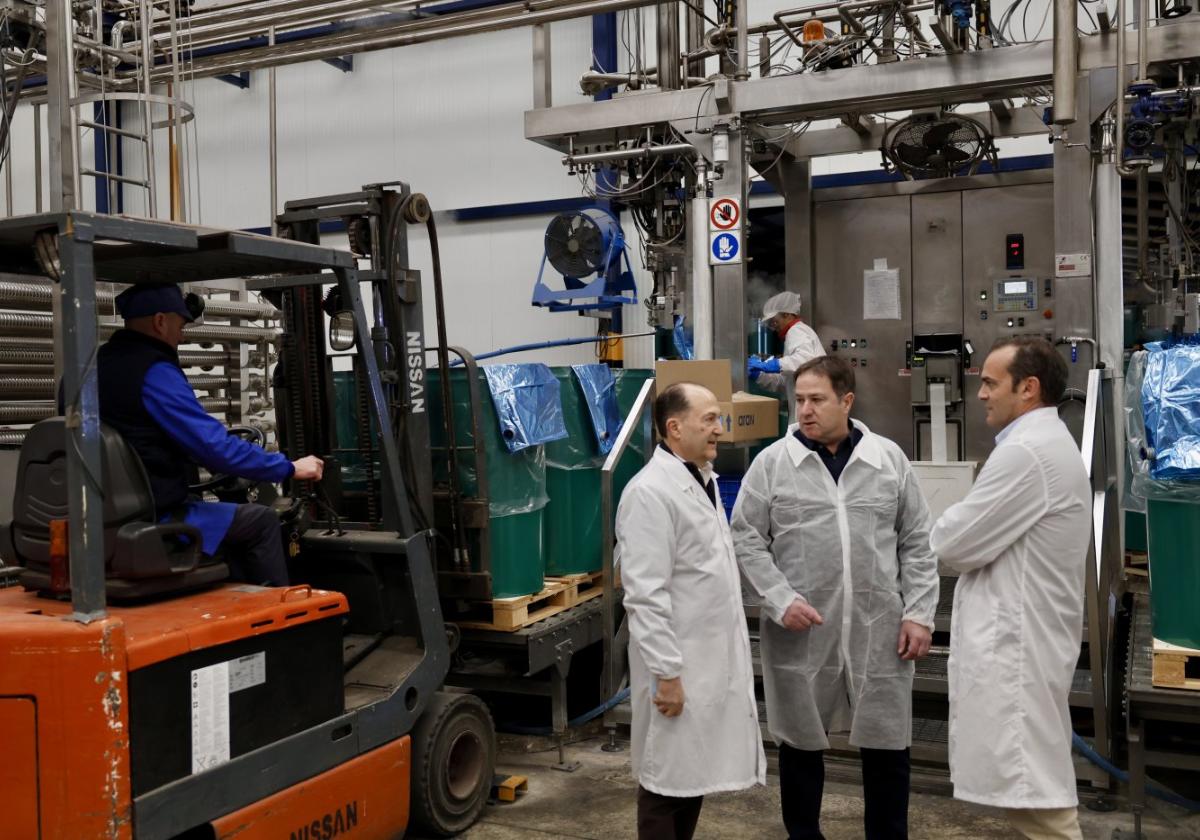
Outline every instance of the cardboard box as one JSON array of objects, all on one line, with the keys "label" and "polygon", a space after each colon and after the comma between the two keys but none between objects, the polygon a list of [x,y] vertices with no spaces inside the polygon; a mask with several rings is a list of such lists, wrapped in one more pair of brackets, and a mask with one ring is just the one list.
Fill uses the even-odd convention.
[{"label": "cardboard box", "polygon": [[779,436],[780,401],[775,398],[750,394],[745,392],[737,392],[733,394],[730,422],[727,426],[727,432],[731,441],[746,441],[767,438],[775,439]]},{"label": "cardboard box", "polygon": [[730,360],[697,360],[693,361],[660,361],[656,363],[656,387],[659,391],[677,382],[689,382],[708,388],[716,396],[721,408],[725,433],[720,437],[721,442],[740,442],[776,437],[778,433],[779,401],[775,398],[753,395],[743,392],[733,393]]}]

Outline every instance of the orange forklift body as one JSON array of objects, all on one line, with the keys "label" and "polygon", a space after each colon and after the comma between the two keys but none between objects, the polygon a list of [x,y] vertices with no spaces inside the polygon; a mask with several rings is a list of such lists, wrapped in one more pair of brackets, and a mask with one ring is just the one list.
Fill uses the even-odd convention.
[{"label": "orange forklift body", "polygon": [[[5,757],[0,763],[0,798],[8,832],[19,838],[133,838],[132,790],[130,772],[129,673],[206,648],[267,634],[348,612],[344,595],[303,587],[283,589],[228,585],[212,590],[140,606],[111,607],[106,618],[86,624],[69,620],[71,604],[42,598],[17,589],[0,590],[0,740]],[[252,838],[397,837],[408,821],[410,739],[405,736],[213,822],[219,837]]]}]

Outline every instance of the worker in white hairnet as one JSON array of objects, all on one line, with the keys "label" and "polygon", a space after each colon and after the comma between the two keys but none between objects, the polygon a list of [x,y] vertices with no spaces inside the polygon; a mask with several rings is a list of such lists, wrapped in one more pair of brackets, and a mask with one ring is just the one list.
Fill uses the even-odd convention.
[{"label": "worker in white hairnet", "polygon": [[765,324],[784,341],[784,349],[781,356],[762,359],[751,357],[748,361],[748,377],[762,388],[775,391],[787,397],[790,421],[796,421],[796,406],[793,386],[796,369],[811,359],[824,355],[824,349],[815,331],[800,319],[801,299],[796,292],[784,291],[769,298],[764,306],[761,322]]},{"label": "worker in white hairnet", "polygon": [[761,654],[769,733],[779,745],[779,769],[783,818],[790,840],[821,840],[820,816],[828,733],[849,731],[849,743],[861,749],[864,791],[864,833],[865,840],[907,840],[914,662],[929,652],[939,591],[938,567],[929,546],[930,516],[910,463],[898,445],[849,418],[854,399],[854,372],[848,363],[835,356],[821,356],[798,368],[795,385],[799,423],[756,457],[744,478],[732,516],[732,534],[743,578],[762,601],[760,617]]},{"label": "worker in white hairnet", "polygon": [[955,798],[1002,809],[1023,836],[1037,840],[1081,840],[1075,772],[1072,761],[1072,719],[1068,702],[1082,643],[1086,559],[1092,535],[1092,492],[1080,450],[1056,411],[1068,384],[1068,367],[1053,345],[1040,337],[1020,336],[998,342],[988,356],[982,370],[979,398],[986,406],[986,423],[997,432],[995,447],[966,498],[945,511],[930,533],[931,546],[940,560],[961,573],[955,589],[949,665],[949,761]]}]

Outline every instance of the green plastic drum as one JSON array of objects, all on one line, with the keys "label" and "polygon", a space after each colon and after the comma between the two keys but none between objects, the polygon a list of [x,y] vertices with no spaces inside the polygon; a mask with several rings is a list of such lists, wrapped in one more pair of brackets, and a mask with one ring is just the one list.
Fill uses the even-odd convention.
[{"label": "green plastic drum", "polygon": [[[337,456],[341,466],[341,480],[344,491],[364,493],[373,488],[368,488],[368,470],[366,460],[359,450],[358,433],[359,406],[357,402],[355,384],[356,376],[353,370],[333,371]],[[374,476],[379,476],[380,468],[376,457]]]},{"label": "green plastic drum", "polygon": [[545,509],[546,574],[559,576],[597,572],[601,566],[601,474],[603,464],[586,398],[570,367],[557,367],[552,370],[560,386],[560,394],[568,438],[546,443],[546,488],[549,501]]},{"label": "green plastic drum", "polygon": [[[478,392],[480,399],[489,500],[489,536],[493,598],[511,597],[536,593],[543,587],[545,568],[543,545],[544,511],[547,499],[545,453],[541,445],[510,454],[500,434],[498,420],[485,376],[480,370]],[[451,383],[461,492],[469,497],[478,494],[467,372],[460,368],[451,371]],[[449,471],[449,456],[443,428],[442,398],[439,371],[430,368],[427,372],[432,455],[435,482],[446,483]],[[473,546],[472,565],[478,571],[480,552]]]},{"label": "green plastic drum", "polygon": [[1145,513],[1127,510],[1125,514],[1125,551],[1145,553],[1148,551],[1147,542],[1147,519]]},{"label": "green plastic drum", "polygon": [[1196,606],[1200,601],[1200,504],[1187,502],[1149,499],[1147,513],[1150,581],[1153,634],[1157,640],[1188,648],[1200,649],[1200,613]]}]

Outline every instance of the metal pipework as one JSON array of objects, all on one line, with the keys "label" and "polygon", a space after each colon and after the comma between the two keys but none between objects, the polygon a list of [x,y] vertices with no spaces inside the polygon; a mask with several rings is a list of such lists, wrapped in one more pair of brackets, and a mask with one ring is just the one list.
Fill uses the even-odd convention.
[{"label": "metal pipework", "polygon": [[1138,39],[1137,44],[1137,75],[1134,81],[1140,83],[1148,80],[1147,68],[1148,58],[1148,48],[1147,44],[1148,32],[1148,21],[1150,8],[1149,0],[1140,0],[1140,10],[1137,22]]},{"label": "metal pipework", "polygon": [[[29,400],[25,401],[0,402],[0,423],[15,424],[35,423],[56,415],[57,409],[54,400]],[[237,401],[224,398],[201,398],[199,401],[206,412],[214,414],[223,414],[228,413],[237,406]],[[263,411],[266,404],[262,398],[251,398],[249,411],[253,413]]]},{"label": "metal pipework", "polygon": [[[620,85],[624,85],[632,89],[640,88],[642,81],[657,84],[657,68],[649,68],[643,73],[600,73],[593,71],[586,71],[580,78],[580,91],[586,95],[593,95],[609,87]],[[686,80],[686,87],[693,87],[706,83],[705,79],[690,75]]]},{"label": "metal pipework", "polygon": [[744,81],[749,79],[749,59],[748,50],[749,38],[747,12],[748,0],[734,0],[735,6],[737,69],[734,77],[735,81]]},{"label": "metal pipework", "polygon": [[692,155],[696,154],[696,148],[688,143],[674,143],[655,146],[643,146],[631,149],[619,150],[581,154],[571,154],[563,157],[562,162],[564,166],[572,166],[649,158],[674,155]]},{"label": "metal pipework", "polygon": [[1077,0],[1054,0],[1054,18],[1053,77],[1054,81],[1053,102],[1053,122],[1058,125],[1068,125],[1076,122],[1076,98],[1078,62]]},{"label": "metal pipework", "polygon": [[[698,13],[692,4],[687,4],[684,9],[685,21],[685,29],[684,48],[688,56],[692,56],[702,49],[704,44],[704,37],[705,21],[702,13]],[[689,58],[686,63],[685,78],[685,86],[692,87],[692,77],[704,77],[704,58],[697,59]]]},{"label": "metal pipework", "polygon": [[681,87],[680,47],[679,28],[679,3],[675,1],[660,3],[656,6],[657,18],[657,62],[659,87],[665,89],[677,89]]},{"label": "metal pipework", "polygon": [[[189,16],[184,36],[195,47],[260,35],[271,27],[281,30],[292,28],[304,28],[336,20],[383,16],[421,5],[420,0],[409,0],[392,4],[382,4],[374,0],[332,0],[328,2],[315,3],[300,1],[282,5],[263,13],[238,16],[220,15],[207,15],[202,12]],[[152,36],[156,50],[169,36],[167,21],[159,21]]]},{"label": "metal pipework", "polygon": [[[275,340],[280,334],[277,329],[267,328],[201,324],[186,326],[183,331],[185,343],[225,342],[229,341],[254,343],[265,340]],[[32,336],[37,337],[51,335],[53,330],[53,316],[37,313],[0,312],[0,331],[11,336]],[[99,324],[99,332],[105,339],[122,326],[114,324]]]},{"label": "metal pipework", "polygon": [[[364,37],[361,31],[341,32],[312,39],[306,42],[243,50],[231,54],[198,58],[192,64],[194,76],[198,78],[342,56],[349,52],[361,53],[448,38],[515,28],[650,5],[647,0],[525,0],[493,8],[455,14],[436,19],[423,18],[380,26],[371,30],[371,37]],[[154,81],[166,81],[170,72],[163,68],[155,68]]]},{"label": "metal pipework", "polygon": [[[1126,40],[1127,32],[1124,11],[1126,0],[1120,0],[1119,26],[1116,41],[1116,89],[1119,97],[1115,107],[1114,165],[1119,175],[1128,176],[1135,174],[1137,167],[1126,166],[1124,162],[1125,138],[1125,111],[1124,100],[1127,87],[1125,79],[1126,71]],[[1141,53],[1143,40],[1145,0],[1142,1],[1143,12],[1134,23],[1137,28],[1139,52]],[[1138,66],[1140,75],[1142,68],[1141,54],[1139,54]]]},{"label": "metal pipework", "polygon": [[[55,380],[51,372],[47,374],[38,374],[33,371],[24,371],[19,375],[6,374],[0,378],[0,398],[46,399],[51,400],[55,397]],[[229,375],[218,375],[207,374],[188,377],[189,383],[194,390],[209,391],[231,389],[235,384]],[[249,392],[261,393],[263,385],[263,376],[255,374],[249,377]]]},{"label": "metal pipework", "polygon": [[1136,190],[1137,254],[1138,280],[1145,282],[1149,275],[1149,247],[1148,224],[1148,166],[1138,166],[1136,174]]},{"label": "metal pipework", "polygon": [[[56,286],[49,281],[22,281],[0,280],[0,307],[47,311],[52,309]],[[281,312],[269,304],[248,302],[205,299],[205,316],[241,318],[253,320],[278,319]],[[114,313],[114,301],[118,291],[99,288],[95,291],[97,310],[102,315]]]}]

